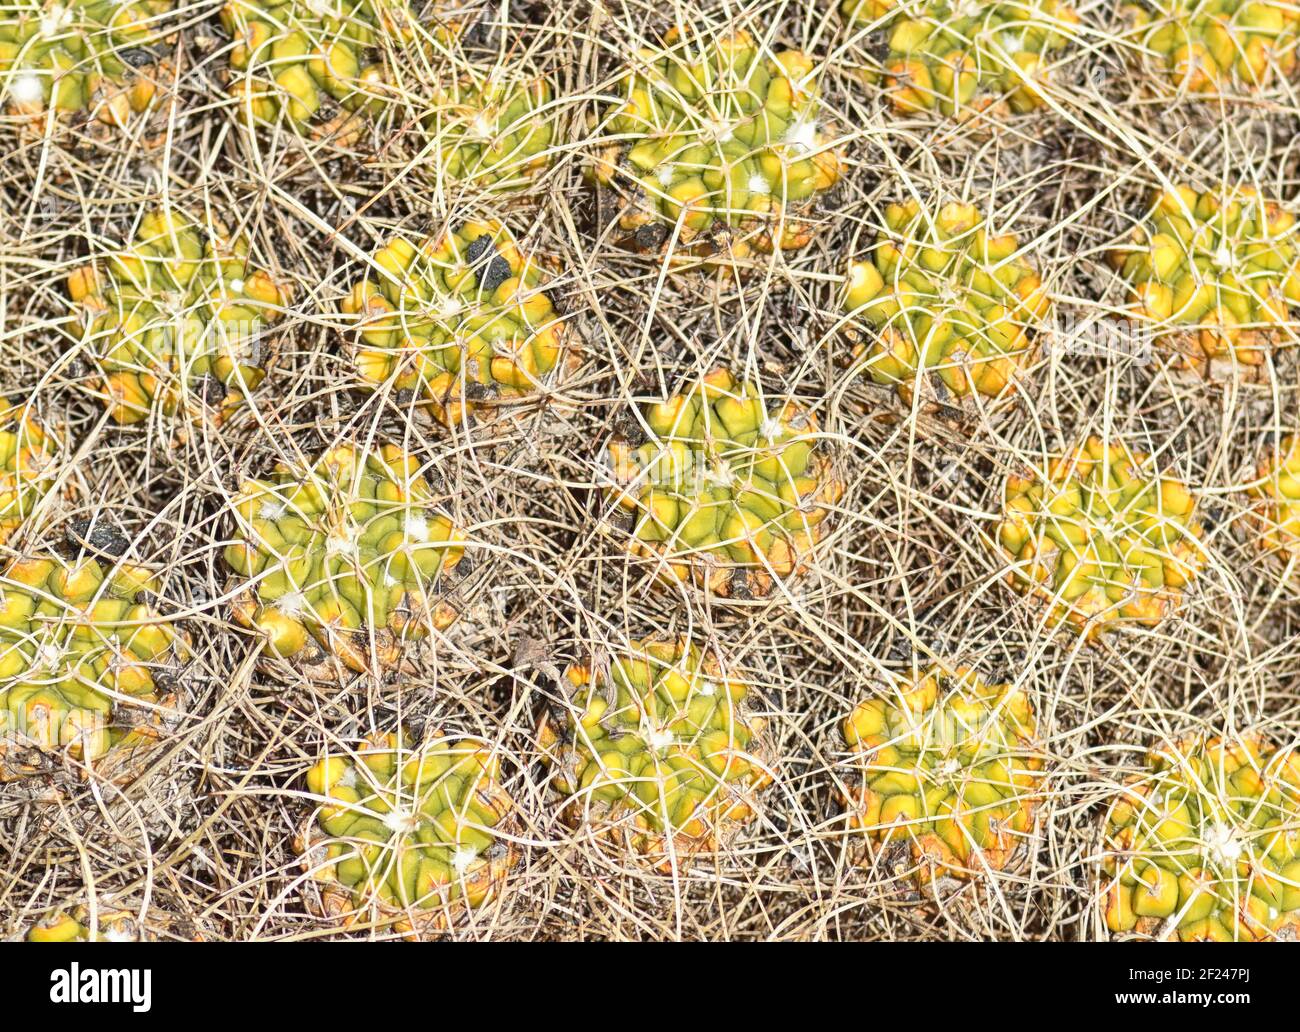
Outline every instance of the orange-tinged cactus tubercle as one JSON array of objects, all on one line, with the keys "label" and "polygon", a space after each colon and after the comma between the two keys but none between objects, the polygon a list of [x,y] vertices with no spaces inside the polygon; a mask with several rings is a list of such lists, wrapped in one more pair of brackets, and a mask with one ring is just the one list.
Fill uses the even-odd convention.
[{"label": "orange-tinged cactus tubercle", "polygon": [[870,26],[885,38],[885,51],[878,65],[867,68],[868,77],[881,79],[894,109],[905,114],[934,113],[964,122],[989,115],[1022,114],[1046,106],[1054,66],[1065,60],[1081,19],[1073,8],[1057,0],[1025,0],[964,5],[945,0],[841,0],[840,13],[855,26]]},{"label": "orange-tinged cactus tubercle", "polygon": [[171,0],[80,0],[68,3],[23,2],[8,5],[0,25],[0,101],[32,131],[44,134],[52,110],[56,125],[82,115],[97,130],[135,132],[134,119],[148,112],[171,85],[176,71],[164,54],[174,43],[177,25]]},{"label": "orange-tinged cactus tubercle", "polygon": [[1256,471],[1256,479],[1249,487],[1251,521],[1261,550],[1273,561],[1276,569],[1288,582],[1300,580],[1300,465],[1300,439],[1292,433],[1268,443],[1261,451]]},{"label": "orange-tinged cactus tubercle", "polygon": [[1123,7],[1133,51],[1140,53],[1140,59],[1175,90],[1194,96],[1209,98],[1256,93],[1283,84],[1295,72],[1300,38],[1300,10],[1293,4],[1268,0],[1211,0],[1202,3],[1189,0],[1140,0]]}]

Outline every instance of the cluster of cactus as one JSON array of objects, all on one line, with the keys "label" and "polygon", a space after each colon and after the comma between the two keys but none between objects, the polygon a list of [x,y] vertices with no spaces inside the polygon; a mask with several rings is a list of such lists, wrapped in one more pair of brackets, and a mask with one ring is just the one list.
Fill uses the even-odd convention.
[{"label": "cluster of cactus", "polygon": [[1131,451],[1125,443],[1090,437],[1082,445],[1048,458],[1045,468],[1008,476],[1003,489],[1001,516],[992,531],[992,542],[1005,565],[1008,585],[1037,602],[1049,626],[1069,625],[1093,638],[1124,624],[1154,626],[1176,609],[1203,562],[1202,527],[1195,515],[1195,500],[1184,482],[1151,471],[1148,455]]},{"label": "cluster of cactus", "polygon": [[174,692],[167,686],[188,656],[188,639],[173,620],[159,614],[144,598],[158,588],[148,570],[125,563],[110,567],[90,558],[71,560],[51,555],[14,560],[0,575],[0,782],[46,771],[61,756],[85,772],[95,769],[126,778],[160,735],[161,715],[175,704]]},{"label": "cluster of cactus", "polygon": [[[180,699],[199,668],[162,576],[126,558],[148,535],[106,548],[111,533],[35,543],[57,523],[39,515],[54,504],[69,479],[115,497],[93,460],[69,470],[66,426],[96,424],[77,455],[106,440],[127,451],[173,418],[208,450],[203,476],[180,462],[153,476],[131,501],[147,507],[177,482],[213,492],[271,459],[243,452],[237,431],[256,422],[284,457],[311,440],[333,441],[195,509],[225,523],[221,547],[162,506],[131,525],[179,526],[169,560],[186,575],[219,546],[230,581],[225,591],[193,592],[204,616],[229,612],[246,633],[249,673],[288,674],[340,736],[297,756],[296,881],[307,911],[346,930],[421,938],[484,919],[515,877],[523,843],[537,851],[561,823],[576,843],[632,856],[648,892],[678,891],[683,870],[759,827],[763,794],[778,774],[774,730],[756,713],[748,680],[728,666],[743,613],[771,631],[771,678],[789,703],[809,694],[790,682],[791,666],[818,666],[814,695],[900,613],[914,613],[910,558],[864,573],[880,554],[845,540],[844,579],[796,599],[794,583],[818,566],[851,470],[817,413],[838,410],[833,391],[794,401],[794,370],[826,358],[801,306],[835,287],[858,374],[927,416],[940,408],[985,414],[1021,397],[1039,359],[1051,302],[1025,241],[966,201],[889,203],[868,253],[836,252],[846,219],[808,248],[846,165],[838,128],[822,98],[824,67],[752,32],[691,18],[654,47],[618,55],[594,16],[573,79],[612,78],[556,96],[565,75],[539,77],[517,56],[538,41],[542,5],[483,4],[500,9],[491,30],[460,38],[444,0],[221,0],[215,45],[173,0],[14,0],[0,20],[0,96],[25,161],[40,168],[27,200],[51,225],[96,225],[94,213],[125,204],[86,184],[131,183],[157,102],[175,77],[170,52],[228,63],[207,123],[178,102],[167,124],[171,146],[260,126],[228,146],[146,170],[150,187],[246,201],[246,185],[220,179],[245,159],[298,225],[352,235],[361,218],[403,218],[401,179],[436,185],[425,200],[447,225],[433,236],[384,240],[335,310],[346,318],[345,373],[305,403],[252,409],[275,360],[291,293],[250,239],[206,216],[141,203],[129,241],[83,260],[65,277],[68,316],[43,324],[41,270],[72,268],[41,253],[21,275],[17,337],[55,326],[67,352],[45,369],[21,347],[12,364],[41,384],[0,405],[0,787],[78,805],[50,788],[83,777],[106,817],[179,719]],[[420,433],[494,463],[509,445],[475,422],[573,388],[581,319],[558,311],[559,267],[523,250],[506,220],[553,185],[546,204],[561,205],[571,147],[599,192],[571,224],[535,223],[537,239],[608,232],[600,210],[617,206],[621,269],[602,272],[644,302],[647,331],[664,296],[688,312],[674,330],[690,352],[747,356],[747,373],[701,364],[687,383],[651,392],[647,360],[629,371],[611,359],[591,383],[619,380],[639,395],[585,451],[566,450],[562,507],[585,490],[588,524],[543,516],[538,537],[494,546],[545,573],[549,545],[605,532],[681,598],[653,596],[672,630],[595,650],[559,672],[518,633],[529,618],[513,584],[488,631],[519,644],[518,662],[476,657],[494,671],[544,670],[559,686],[537,717],[517,778],[533,789],[537,821],[526,836],[499,740],[403,723],[455,706],[446,678],[414,662],[417,642],[438,638],[462,613],[470,541],[451,508],[471,504],[424,462]],[[951,891],[984,901],[990,884],[1037,890],[1024,872],[1040,844],[1045,771],[1039,724],[1063,708],[1022,686],[1034,670],[991,684],[972,665],[913,657],[911,666],[821,726],[841,755],[813,791],[839,825],[843,865],[928,902]],[[1093,893],[1072,915],[1115,938],[1282,941],[1300,938],[1300,752],[1259,738],[1191,736],[1148,755],[1092,826]],[[985,568],[1028,602],[1037,630],[1097,645],[1104,632],[1158,626],[1187,600],[1208,560],[1198,493],[1120,439],[1069,437],[1070,445],[1001,483],[994,518],[973,490],[918,537],[976,531]],[[895,179],[855,184],[860,196],[898,197],[972,123],[1092,102],[1096,80],[1067,96],[1055,69],[1069,61],[1081,18],[1064,0],[829,0],[834,68],[851,73],[825,90],[847,119],[872,97],[888,97],[892,132],[937,134],[911,143]],[[1296,215],[1245,185],[1158,190],[1129,237],[1110,253],[1112,285],[1171,369],[1208,381],[1262,378],[1294,338],[1300,276]],[[1124,0],[1129,42],[1179,88],[1199,95],[1257,89],[1296,77],[1300,9],[1285,0]],[[1270,440],[1245,488],[1259,547],[1287,567],[1300,560],[1300,432]],[[56,870],[17,933],[29,942],[157,939],[158,926],[117,904],[71,905],[28,925],[65,878]],[[108,413],[45,423],[34,416],[44,384],[86,379]],[[395,689],[408,712],[365,737],[343,688]],[[719,324],[761,302],[779,330],[693,339],[712,288]],[[627,590],[613,613],[559,599],[550,615],[609,637],[634,622]],[[737,264],[770,276],[640,288],[681,265]],[[890,503],[856,513],[875,524],[882,552],[911,544]],[[374,148],[359,158],[318,144],[351,140],[370,116],[385,114]],[[88,130],[49,171],[50,141],[31,139],[34,127]],[[893,490],[897,451],[863,474],[861,495]],[[97,169],[80,144],[108,126],[126,130]],[[325,347],[296,358],[303,383],[327,379]],[[326,180],[293,195],[280,176],[314,165]],[[613,600],[608,581],[575,573],[573,584]],[[664,346],[654,368],[680,370],[691,363]],[[985,177],[973,164],[950,177],[960,190]],[[588,103],[592,119],[577,132],[566,113]],[[378,137],[393,155],[415,142],[388,176]],[[846,608],[811,615],[823,598],[848,597]],[[609,352],[626,310],[612,305]],[[864,94],[859,60],[875,46]],[[822,829],[808,863],[830,852]]]},{"label": "cluster of cactus", "polygon": [[1031,335],[1048,310],[1049,298],[1035,269],[1019,252],[1021,244],[1015,234],[991,235],[974,205],[953,202],[932,211],[913,200],[888,205],[885,212],[886,229],[874,246],[869,260],[850,263],[843,300],[859,366],[875,383],[894,387],[909,408],[920,398],[926,406],[963,405],[991,407],[1014,392],[1036,352]]},{"label": "cluster of cactus", "polygon": [[1155,192],[1149,210],[1132,232],[1130,243],[1113,251],[1110,258],[1130,288],[1134,304],[1128,314],[1140,322],[1139,330],[1152,336],[1158,349],[1171,353],[1178,368],[1212,380],[1231,378],[1252,379],[1260,377],[1272,350],[1286,339],[1290,305],[1300,304],[1300,256],[1295,215],[1263,197],[1252,187],[1200,192],[1184,185]]},{"label": "cluster of cactus", "polygon": [[1155,71],[1175,86],[1197,94],[1223,94],[1235,90],[1251,92],[1288,79],[1295,71],[1300,37],[1300,10],[1288,0],[1141,0],[1123,7],[1129,37]]},{"label": "cluster of cactus", "polygon": [[79,115],[101,124],[125,130],[134,116],[144,113],[170,84],[174,71],[164,53],[169,35],[175,31],[169,16],[174,4],[166,0],[10,0],[0,20],[0,95],[9,112],[40,127],[50,118],[66,119]]},{"label": "cluster of cactus", "polygon": [[444,511],[418,460],[395,445],[386,444],[372,450],[346,445],[331,447],[314,466],[303,468],[280,462],[268,478],[246,480],[231,507],[236,519],[236,541],[226,548],[226,563],[243,579],[236,587],[234,614],[238,622],[261,633],[270,652],[299,666],[305,672],[334,676],[331,655],[356,672],[397,666],[407,643],[449,625],[458,615],[439,591],[464,554],[461,537]]},{"label": "cluster of cactus", "polygon": [[562,679],[568,697],[542,714],[538,740],[553,774],[551,784],[564,800],[564,816],[576,827],[589,829],[603,840],[625,842],[656,865],[668,870],[699,852],[714,849],[755,812],[757,793],[771,781],[770,769],[759,744],[764,722],[745,713],[746,683],[726,674],[716,657],[684,638],[634,640],[599,666],[590,661],[569,666]]},{"label": "cluster of cactus", "polygon": [[[221,9],[220,20],[234,42],[229,51],[230,91],[242,114],[261,124],[280,121],[303,128],[319,121],[321,133],[339,133],[349,122],[348,115],[376,111],[393,96],[383,61],[385,45],[415,40],[414,19],[401,0],[231,0]],[[327,117],[331,108],[338,108],[338,115]]]},{"label": "cluster of cactus", "polygon": [[1300,756],[1291,749],[1274,749],[1251,737],[1224,740],[1201,736],[1155,750],[1149,755],[1146,771],[1135,776],[1111,805],[1105,823],[1101,907],[1105,925],[1112,933],[1182,941],[1290,941],[1300,936]]},{"label": "cluster of cactus", "polygon": [[351,925],[388,926],[411,937],[450,926],[469,909],[481,906],[497,893],[518,857],[511,835],[515,806],[500,784],[500,760],[491,748],[476,740],[432,732],[414,746],[401,733],[375,734],[349,752],[325,756],[306,774],[307,789],[320,803],[302,831],[298,843],[305,869],[312,877],[308,903],[324,916]]},{"label": "cluster of cactus", "polygon": [[919,890],[946,879],[967,880],[1007,869],[1028,854],[1034,832],[1038,771],[1042,764],[1034,744],[1036,724],[1027,695],[1007,684],[989,685],[969,667],[937,665],[913,673],[856,706],[843,723],[843,738],[849,752],[844,800],[850,830],[865,837],[864,863]]},{"label": "cluster of cactus", "polygon": [[436,159],[437,174],[452,183],[506,194],[524,189],[555,160],[556,127],[552,88],[545,80],[519,81],[497,75],[459,77],[436,88],[423,123]]},{"label": "cluster of cactus", "polygon": [[902,112],[934,112],[966,121],[983,113],[1028,112],[1045,104],[1044,90],[1054,64],[1062,59],[1080,21],[1078,13],[1060,0],[997,0],[973,3],[933,0],[842,0],[840,12],[854,24],[872,26],[887,36],[882,68],[869,71],[882,77],[893,107]]},{"label": "cluster of cactus", "polygon": [[399,236],[390,241],[372,257],[373,276],[357,284],[344,304],[344,312],[357,317],[359,341],[354,352],[358,375],[367,388],[406,392],[445,424],[459,425],[470,411],[518,399],[544,389],[554,374],[563,372],[576,358],[567,324],[560,318],[545,287],[548,278],[538,259],[522,254],[506,228],[497,222],[470,222],[416,245]]},{"label": "cluster of cactus", "polygon": [[116,422],[128,424],[145,420],[156,406],[167,415],[206,416],[217,426],[263,381],[273,353],[268,334],[289,300],[288,289],[250,260],[248,241],[217,222],[198,222],[174,210],[156,209],[143,214],[131,244],[77,270],[68,277],[68,291],[77,308],[76,320],[83,347],[99,369],[104,402]]},{"label": "cluster of cactus", "polygon": [[738,381],[728,370],[718,368],[662,402],[647,404],[637,419],[626,420],[608,446],[613,500],[630,520],[628,547],[635,554],[653,558],[665,580],[693,581],[720,597],[754,598],[769,594],[777,580],[804,572],[827,529],[827,518],[843,491],[827,441],[820,434],[814,414],[792,401],[773,407],[756,384]]},{"label": "cluster of cactus", "polygon": [[739,258],[755,249],[800,248],[812,240],[812,202],[840,178],[834,127],[821,110],[814,62],[808,55],[791,50],[771,51],[744,31],[699,37],[674,30],[667,35],[663,51],[643,51],[636,66],[617,85],[620,101],[607,112],[599,125],[602,141],[590,170],[597,183],[617,189],[626,203],[620,222],[639,250],[671,250],[708,255],[724,250]]}]

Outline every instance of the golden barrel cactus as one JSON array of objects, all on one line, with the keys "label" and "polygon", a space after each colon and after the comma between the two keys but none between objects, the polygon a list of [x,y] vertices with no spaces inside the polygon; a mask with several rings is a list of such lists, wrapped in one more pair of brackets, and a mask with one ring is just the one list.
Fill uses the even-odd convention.
[{"label": "golden barrel cactus", "polygon": [[145,598],[158,589],[153,576],[145,569],[124,563],[111,567],[91,558],[72,560],[50,555],[14,560],[0,575],[0,782],[48,771],[56,759],[65,759],[85,774],[95,770],[112,780],[130,780],[148,748],[162,737],[167,712],[175,708],[176,696],[169,686],[188,658],[188,638],[174,621],[159,614]]},{"label": "golden barrel cactus", "polygon": [[232,611],[238,623],[260,632],[271,655],[291,660],[309,675],[334,676],[329,654],[358,672],[396,668],[406,645],[450,624],[457,614],[441,593],[448,577],[463,557],[462,540],[415,457],[388,443],[372,450],[346,444],[331,447],[310,469],[278,464],[268,478],[247,480],[231,504],[237,538],[224,550],[227,563],[239,577]]},{"label": "golden barrel cactus", "polygon": [[817,67],[811,56],[792,50],[772,50],[759,44],[747,31],[698,36],[673,30],[660,51],[645,51],[616,87],[619,99],[599,122],[600,143],[590,171],[597,184],[617,189],[625,204],[620,224],[640,251],[670,250],[705,256],[724,251],[735,257],[776,248],[800,248],[812,241],[814,200],[837,182],[841,173],[835,129],[820,105]]},{"label": "golden barrel cactus", "polygon": [[172,0],[9,0],[0,16],[0,96],[8,112],[34,128],[80,116],[97,126],[127,129],[134,117],[147,111],[172,82],[175,72],[167,56],[175,30]]},{"label": "golden barrel cactus", "polygon": [[1129,287],[1133,303],[1126,315],[1138,323],[1138,332],[1151,335],[1157,348],[1173,356],[1175,368],[1210,380],[1262,378],[1270,352],[1293,335],[1295,323],[1288,310],[1300,302],[1300,262],[1295,215],[1261,196],[1252,186],[1200,192],[1184,185],[1154,193],[1150,208],[1131,234],[1130,242],[1112,251],[1111,260]]},{"label": "golden barrel cactus", "polygon": [[115,421],[128,425],[146,419],[155,406],[168,416],[205,417],[218,426],[263,380],[274,355],[269,335],[289,299],[289,290],[251,260],[248,241],[217,222],[198,222],[176,211],[159,208],[144,212],[131,244],[73,272],[68,278],[68,292],[75,306],[81,345],[97,368],[104,401]]},{"label": "golden barrel cactus", "polygon": [[539,743],[552,774],[551,784],[564,801],[563,816],[573,827],[590,831],[602,841],[630,848],[664,871],[700,852],[714,851],[755,814],[758,793],[772,781],[772,769],[762,747],[763,720],[746,714],[747,684],[725,673],[716,657],[683,637],[631,641],[599,666],[589,661],[569,666],[562,681],[568,698],[544,710],[539,725]]},{"label": "golden barrel cactus", "polygon": [[638,421],[627,420],[608,444],[609,492],[628,524],[628,547],[632,554],[652,558],[664,580],[692,581],[719,597],[754,598],[770,594],[776,579],[792,578],[810,568],[817,543],[826,535],[828,514],[843,492],[828,441],[820,434],[814,414],[794,402],[772,403],[756,384],[738,381],[728,370],[719,367],[663,402],[646,404]]},{"label": "golden barrel cactus", "polygon": [[447,928],[500,893],[519,854],[514,842],[518,824],[514,803],[501,786],[499,754],[481,741],[433,732],[414,745],[400,733],[374,734],[354,749],[325,756],[306,774],[307,789],[319,803],[296,842],[309,876],[308,906],[318,914],[345,926],[388,927],[410,938]]},{"label": "golden barrel cactus", "polygon": [[848,333],[854,341],[857,366],[875,383],[894,387],[909,408],[919,400],[924,408],[963,406],[977,410],[995,407],[1013,396],[1037,353],[1033,335],[1047,313],[1050,300],[1034,267],[1020,254],[1021,244],[1014,234],[991,234],[974,205],[953,202],[930,212],[913,199],[886,207],[886,227],[867,260],[850,264],[842,304],[849,314]]},{"label": "golden barrel cactus", "polygon": [[32,414],[28,407],[18,402],[6,402],[0,398],[0,546],[8,541],[55,487],[62,455],[61,443],[57,435],[47,430]]},{"label": "golden barrel cactus", "polygon": [[1080,19],[1075,9],[1057,0],[957,2],[950,0],[841,0],[841,13],[855,24],[876,26],[887,39],[881,68],[871,70],[871,77],[881,79],[894,108],[902,113],[933,112],[964,121],[985,114],[1025,113],[1043,106],[1053,67],[1061,61],[1076,34]]},{"label": "golden barrel cactus", "polygon": [[841,726],[848,751],[846,789],[843,795],[850,830],[866,839],[862,863],[918,889],[946,880],[969,880],[1011,868],[1028,854],[1036,828],[1037,780],[1041,759],[1034,743],[1037,724],[1027,695],[1007,684],[987,685],[973,668],[938,664],[900,679],[881,693],[858,704]]},{"label": "golden barrel cactus", "polygon": [[1126,625],[1154,626],[1178,607],[1203,562],[1202,527],[1195,515],[1196,500],[1184,482],[1152,470],[1148,455],[1132,452],[1122,441],[1107,442],[1094,436],[1075,448],[1049,458],[1046,467],[1008,476],[1003,488],[1001,514],[992,531],[992,542],[1005,567],[1006,583],[1044,610],[1049,627],[1068,625],[1095,639],[1105,631]]},{"label": "golden barrel cactus", "polygon": [[1290,0],[1142,0],[1124,6],[1122,12],[1128,25],[1127,41],[1141,54],[1140,60],[1173,86],[1196,95],[1211,96],[1252,93],[1287,80],[1295,73],[1300,35],[1300,9]]},{"label": "golden barrel cactus", "polygon": [[1228,739],[1198,736],[1152,751],[1145,771],[1135,776],[1113,800],[1104,822],[1100,911],[1105,927],[1116,936],[1179,941],[1294,941],[1300,937],[1300,758],[1293,749],[1275,749],[1250,736]]},{"label": "golden barrel cactus", "polygon": [[549,389],[578,359],[569,327],[556,311],[546,287],[550,278],[539,260],[523,254],[506,228],[497,222],[470,222],[416,245],[401,237],[393,238],[375,253],[369,277],[355,286],[343,305],[344,313],[357,317],[357,341],[353,350],[355,367],[365,387],[407,392],[444,424],[458,425],[471,410],[490,413],[499,406]]}]

